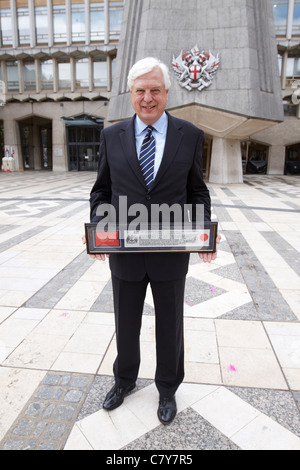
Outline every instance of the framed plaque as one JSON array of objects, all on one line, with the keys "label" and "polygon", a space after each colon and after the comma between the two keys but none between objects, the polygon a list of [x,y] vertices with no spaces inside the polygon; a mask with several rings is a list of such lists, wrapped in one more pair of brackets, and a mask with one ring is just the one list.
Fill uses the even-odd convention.
[{"label": "framed plaque", "polygon": [[201,227],[177,228],[179,227],[157,228],[151,226],[151,230],[142,226],[139,230],[131,230],[129,226],[117,225],[114,231],[100,231],[97,228],[97,223],[85,223],[86,246],[88,254],[118,253],[173,252],[215,252],[218,222],[206,222]]}]

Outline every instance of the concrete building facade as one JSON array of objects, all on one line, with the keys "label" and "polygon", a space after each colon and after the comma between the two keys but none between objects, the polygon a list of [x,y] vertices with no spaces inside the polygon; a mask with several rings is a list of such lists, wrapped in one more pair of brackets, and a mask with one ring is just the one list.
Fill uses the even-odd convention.
[{"label": "concrete building facade", "polygon": [[0,48],[2,99],[4,105],[0,109],[0,118],[3,128],[3,142],[4,154],[13,153],[15,170],[37,169],[64,170],[96,170],[99,137],[101,130],[106,123],[107,108],[112,82],[112,78],[123,14],[124,1],[108,0],[6,0],[0,2],[1,47]]},{"label": "concrete building facade", "polygon": [[[2,92],[0,97],[5,105],[0,108],[0,125],[2,121],[3,151],[13,155],[16,170],[36,169],[69,170],[97,170],[97,142],[102,128],[132,115],[129,93],[126,82],[128,70],[136,60],[151,55],[158,57],[170,67],[172,83],[167,108],[171,114],[188,120],[204,130],[206,138],[204,153],[204,171],[209,181],[226,183],[241,182],[245,171],[266,171],[271,174],[284,174],[287,158],[300,159],[297,150],[300,139],[300,119],[298,98],[300,25],[300,0],[128,0],[122,1],[94,0],[6,0],[0,2],[1,45],[0,50]],[[174,71],[172,63],[184,54],[197,56],[198,62],[185,63],[187,70],[183,74],[192,86],[188,90]],[[208,57],[220,60],[218,66],[209,78],[205,77],[208,65]],[[196,86],[202,79],[203,87]]]}]

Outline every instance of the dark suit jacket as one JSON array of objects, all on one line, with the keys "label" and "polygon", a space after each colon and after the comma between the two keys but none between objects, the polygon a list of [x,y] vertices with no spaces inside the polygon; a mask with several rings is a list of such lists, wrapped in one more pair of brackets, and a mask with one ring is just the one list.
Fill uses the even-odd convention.
[{"label": "dark suit jacket", "polygon": [[[134,117],[128,120],[116,124],[103,130],[101,134],[100,145],[100,155],[97,179],[91,192],[91,221],[96,222],[100,220],[96,213],[99,204],[110,203],[118,210],[119,196],[128,196],[128,206],[140,202],[150,209],[151,204],[161,204],[165,203],[170,206],[176,203],[181,205],[188,204],[204,204],[205,220],[210,220],[210,199],[209,192],[203,180],[202,167],[202,152],[204,140],[204,135],[202,131],[190,123],[173,117],[168,114],[168,128],[163,158],[155,179],[149,192],[146,185],[139,165],[135,142]],[[110,254],[110,267],[113,274],[118,277],[130,281],[137,281],[143,279],[147,273],[151,279],[159,281],[174,280],[184,277],[188,269],[189,255],[185,253],[151,253],[147,254]]]}]

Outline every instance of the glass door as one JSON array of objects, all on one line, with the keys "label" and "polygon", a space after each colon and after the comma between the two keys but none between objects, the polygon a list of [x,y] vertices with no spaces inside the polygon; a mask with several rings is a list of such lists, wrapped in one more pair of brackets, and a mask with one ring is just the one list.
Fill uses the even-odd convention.
[{"label": "glass door", "polygon": [[70,120],[66,121],[68,154],[69,171],[97,171],[99,155],[99,150],[100,134],[103,127],[103,123],[95,123],[84,119],[78,120],[74,119],[74,121]]}]

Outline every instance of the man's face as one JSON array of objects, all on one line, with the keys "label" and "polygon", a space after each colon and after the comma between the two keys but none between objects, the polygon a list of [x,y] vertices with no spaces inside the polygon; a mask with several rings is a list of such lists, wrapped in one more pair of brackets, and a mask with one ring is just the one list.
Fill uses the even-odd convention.
[{"label": "man's face", "polygon": [[166,106],[168,95],[168,90],[165,89],[162,71],[157,67],[150,72],[139,77],[135,80],[131,90],[131,100],[134,110],[141,120],[147,125],[153,125],[162,115]]}]

